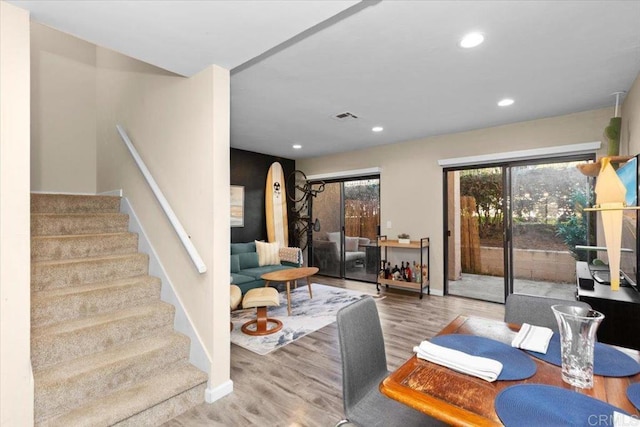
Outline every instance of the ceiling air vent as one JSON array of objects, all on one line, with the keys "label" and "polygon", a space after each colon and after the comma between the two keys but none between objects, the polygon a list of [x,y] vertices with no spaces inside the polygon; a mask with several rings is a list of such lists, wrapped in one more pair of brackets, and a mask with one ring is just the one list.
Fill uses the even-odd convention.
[{"label": "ceiling air vent", "polygon": [[339,121],[345,121],[357,119],[359,117],[354,114],[350,112],[344,112],[337,114],[330,117],[332,118]]}]

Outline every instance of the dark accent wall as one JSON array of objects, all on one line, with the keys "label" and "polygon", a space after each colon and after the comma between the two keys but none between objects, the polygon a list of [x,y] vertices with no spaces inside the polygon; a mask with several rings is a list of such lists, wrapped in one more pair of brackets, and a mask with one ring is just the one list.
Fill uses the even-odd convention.
[{"label": "dark accent wall", "polygon": [[[231,148],[230,153],[230,184],[244,186],[245,190],[244,219],[244,227],[231,227],[231,243],[247,242],[255,240],[267,240],[265,209],[265,189],[266,179],[269,168],[273,162],[280,162],[283,168],[285,179],[296,169],[294,160]],[[291,236],[292,224],[290,220],[290,210],[291,202],[287,199],[289,224],[289,236]]]}]

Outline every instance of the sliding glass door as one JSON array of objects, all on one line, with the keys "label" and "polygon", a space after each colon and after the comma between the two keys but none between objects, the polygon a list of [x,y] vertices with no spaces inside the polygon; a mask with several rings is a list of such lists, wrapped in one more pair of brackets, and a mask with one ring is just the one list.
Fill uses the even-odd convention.
[{"label": "sliding glass door", "polygon": [[379,196],[379,176],[325,182],[325,189],[312,200],[311,217],[318,220],[320,227],[313,230],[311,249],[312,257],[310,264],[319,267],[319,274],[371,282],[375,282],[378,269],[378,260],[376,244],[376,238],[379,228],[380,207]]},{"label": "sliding glass door", "polygon": [[318,194],[312,201],[311,211],[311,217],[320,225],[317,230],[313,231],[311,244],[309,245],[311,249],[312,257],[309,261],[310,264],[319,268],[319,274],[328,276],[341,277],[342,273],[342,255],[343,249],[342,232],[342,186],[340,182],[326,183],[323,192]]},{"label": "sliding glass door", "polygon": [[575,291],[575,259],[587,254],[576,252],[575,245],[587,245],[590,240],[588,233],[588,216],[582,209],[588,206],[591,195],[592,184],[589,178],[581,174],[576,165],[583,162],[561,162],[532,165],[512,166],[511,171],[511,195],[512,200],[511,229],[511,252],[513,292],[546,296],[564,299],[574,299]]},{"label": "sliding glass door", "polygon": [[445,170],[446,208],[445,216],[447,257],[446,270],[447,278],[445,286],[448,294],[503,303],[509,293],[522,293],[572,299],[575,291],[575,262],[581,255],[574,246],[587,244],[594,239],[588,215],[581,210],[589,203],[593,180],[581,174],[575,166],[593,156],[579,158],[549,159],[541,161],[516,162],[488,167]]},{"label": "sliding glass door", "polygon": [[496,302],[504,302],[505,286],[505,272],[504,193],[504,171],[502,167],[483,168],[451,171],[446,172],[448,188],[447,216],[448,220],[448,258],[447,273],[449,294]]}]

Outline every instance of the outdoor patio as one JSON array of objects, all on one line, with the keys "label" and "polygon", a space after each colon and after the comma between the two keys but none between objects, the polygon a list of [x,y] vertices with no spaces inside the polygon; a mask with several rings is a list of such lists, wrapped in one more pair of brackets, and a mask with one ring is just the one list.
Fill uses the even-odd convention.
[{"label": "outdoor patio", "polygon": [[[449,281],[449,294],[483,300],[502,303],[504,302],[504,279],[501,277],[464,273],[461,280],[453,281]],[[575,300],[576,284],[558,283],[518,279],[514,280],[514,293],[520,293],[543,296],[562,299]]]}]

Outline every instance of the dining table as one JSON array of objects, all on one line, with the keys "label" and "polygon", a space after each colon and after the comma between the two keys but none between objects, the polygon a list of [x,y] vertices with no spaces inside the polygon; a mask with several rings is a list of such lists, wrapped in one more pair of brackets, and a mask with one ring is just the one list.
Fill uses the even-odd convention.
[{"label": "dining table", "polygon": [[[519,384],[543,384],[574,391],[608,403],[625,411],[633,417],[640,417],[640,413],[626,396],[627,386],[640,382],[640,374],[623,377],[615,377],[594,375],[594,386],[590,389],[580,389],[569,385],[562,380],[561,367],[533,357],[536,368],[535,375],[522,380],[489,382],[419,358],[415,354],[380,383],[380,391],[386,396],[451,425],[460,426],[496,426],[503,425],[494,407],[496,396],[507,387]],[[437,335],[462,334],[484,337],[510,345],[520,328],[520,325],[480,317],[460,315],[440,331]],[[640,363],[640,353],[635,350],[615,347],[636,361]]]}]

